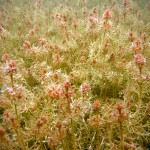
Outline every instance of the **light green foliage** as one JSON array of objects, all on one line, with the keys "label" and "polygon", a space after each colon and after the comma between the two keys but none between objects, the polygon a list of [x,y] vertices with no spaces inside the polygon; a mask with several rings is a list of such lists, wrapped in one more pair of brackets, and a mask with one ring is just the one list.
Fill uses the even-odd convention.
[{"label": "light green foliage", "polygon": [[0,106],[0,148],[3,150],[21,149],[26,150],[110,150],[131,150],[140,149],[144,150],[148,148],[150,141],[150,101],[150,36],[150,2],[146,0],[141,1],[129,0],[29,0],[0,0]]}]

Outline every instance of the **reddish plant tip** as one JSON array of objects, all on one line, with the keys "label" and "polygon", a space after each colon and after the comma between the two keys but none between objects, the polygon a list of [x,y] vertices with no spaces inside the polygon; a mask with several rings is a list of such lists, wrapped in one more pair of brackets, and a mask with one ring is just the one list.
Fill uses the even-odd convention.
[{"label": "reddish plant tip", "polygon": [[74,95],[74,90],[73,89],[69,89],[67,95],[68,98],[72,97],[73,93]]},{"label": "reddish plant tip", "polygon": [[62,126],[62,122],[61,121],[57,121],[56,123],[56,127],[60,129]]},{"label": "reddish plant tip", "polygon": [[6,107],[10,106],[10,103],[4,100],[5,99],[0,99],[1,108],[2,107],[6,108]]},{"label": "reddish plant tip", "polygon": [[25,48],[30,48],[31,46],[31,45],[29,41],[25,41],[23,45]]},{"label": "reddish plant tip", "polygon": [[139,53],[135,55],[134,58],[135,64],[142,66],[146,64],[146,59],[142,56],[143,55]]},{"label": "reddish plant tip", "polygon": [[116,109],[119,111],[121,111],[123,108],[123,104],[121,103],[117,103],[116,105]]},{"label": "reddish plant tip", "polygon": [[126,111],[127,112],[122,112],[122,117],[123,119],[127,119],[128,117],[128,112]]},{"label": "reddish plant tip", "polygon": [[8,60],[8,55],[5,51],[2,56],[2,61],[4,61]]},{"label": "reddish plant tip", "polygon": [[93,13],[95,14],[97,9],[95,6],[93,9]]},{"label": "reddish plant tip", "polygon": [[58,140],[56,136],[52,136],[54,137],[50,137],[49,140],[48,144],[50,148],[55,148],[58,144]]},{"label": "reddish plant tip", "polygon": [[133,31],[130,31],[129,34],[132,38],[133,35]]},{"label": "reddish plant tip", "polygon": [[83,8],[82,12],[84,16],[87,12],[87,8]]},{"label": "reddish plant tip", "polygon": [[40,119],[44,122],[42,123],[46,123],[48,119],[47,116],[41,116],[41,118]]},{"label": "reddish plant tip", "polygon": [[141,43],[141,39],[139,38],[137,38],[135,42],[138,47]]},{"label": "reddish plant tip", "polygon": [[50,93],[50,97],[53,99],[59,98],[59,91],[57,89],[53,89]]},{"label": "reddish plant tip", "polygon": [[110,19],[111,19],[111,13],[109,9],[106,9],[103,15],[103,18],[107,20]]},{"label": "reddish plant tip", "polygon": [[77,26],[77,22],[75,20],[73,23],[73,26],[76,30]]},{"label": "reddish plant tip", "polygon": [[131,32],[130,30],[129,35],[129,39],[128,37],[129,41],[133,42],[135,38],[132,30]]},{"label": "reddish plant tip", "polygon": [[44,38],[40,38],[39,41],[41,44],[42,45],[46,44],[47,40]]},{"label": "reddish plant tip", "polygon": [[4,118],[4,120],[5,120],[9,121],[14,122],[15,119],[13,115],[6,110],[5,110],[3,114]]},{"label": "reddish plant tip", "polygon": [[10,60],[6,62],[6,65],[5,70],[7,73],[11,73],[12,74],[17,72],[16,62],[14,60]]},{"label": "reddish plant tip", "polygon": [[129,4],[129,0],[124,0],[123,3],[123,4],[125,7]]},{"label": "reddish plant tip", "polygon": [[94,13],[92,13],[94,12],[90,13],[89,17],[90,15],[90,17],[94,17]]},{"label": "reddish plant tip", "polygon": [[143,32],[142,37],[144,40],[147,38],[147,34],[145,33],[144,34]]},{"label": "reddish plant tip", "polygon": [[102,121],[100,117],[97,115],[92,116],[89,120],[90,122],[90,124],[91,126],[98,127]]},{"label": "reddish plant tip", "polygon": [[5,135],[5,128],[4,130],[1,126],[0,129],[0,137],[4,137]]},{"label": "reddish plant tip", "polygon": [[71,85],[70,81],[65,81],[63,84],[63,85],[65,88],[69,88]]},{"label": "reddish plant tip", "polygon": [[81,56],[80,59],[81,62],[86,62],[86,60],[85,56]]},{"label": "reddish plant tip", "polygon": [[42,116],[37,120],[36,124],[37,128],[39,128],[43,126],[47,121],[47,117],[46,116]]},{"label": "reddish plant tip", "polygon": [[143,12],[139,11],[137,13],[138,18],[140,19],[142,15],[142,13]]},{"label": "reddish plant tip", "polygon": [[22,89],[21,89],[17,91],[17,98],[19,99],[23,98],[24,95]]},{"label": "reddish plant tip", "polygon": [[100,109],[101,105],[99,101],[100,100],[95,100],[92,106],[94,110],[96,110]]},{"label": "reddish plant tip", "polygon": [[87,83],[83,83],[80,87],[81,92],[84,94],[88,94],[90,92],[91,88],[89,84]]},{"label": "reddish plant tip", "polygon": [[0,32],[4,31],[3,30],[3,28],[0,24]]}]

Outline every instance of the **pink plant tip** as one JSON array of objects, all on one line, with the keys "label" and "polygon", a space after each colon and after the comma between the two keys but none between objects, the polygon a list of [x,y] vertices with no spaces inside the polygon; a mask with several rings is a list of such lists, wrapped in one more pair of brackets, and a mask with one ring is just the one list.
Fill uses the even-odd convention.
[{"label": "pink plant tip", "polygon": [[139,53],[137,54],[136,54],[134,58],[135,64],[140,65],[141,66],[142,64],[142,66],[146,64],[146,59],[142,56],[143,55]]}]

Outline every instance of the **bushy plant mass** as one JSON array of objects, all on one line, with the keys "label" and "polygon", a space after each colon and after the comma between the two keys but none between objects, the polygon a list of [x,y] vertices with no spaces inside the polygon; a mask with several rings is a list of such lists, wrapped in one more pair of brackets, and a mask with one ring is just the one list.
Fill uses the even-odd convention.
[{"label": "bushy plant mass", "polygon": [[1,0],[0,3],[0,150],[148,150],[150,146],[150,1],[146,0]]}]

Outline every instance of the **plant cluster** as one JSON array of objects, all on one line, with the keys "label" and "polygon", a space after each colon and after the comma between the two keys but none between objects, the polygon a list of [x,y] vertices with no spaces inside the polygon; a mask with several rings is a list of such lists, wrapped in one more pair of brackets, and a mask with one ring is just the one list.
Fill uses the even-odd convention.
[{"label": "plant cluster", "polygon": [[150,144],[150,69],[150,10],[150,1],[146,0],[141,1],[127,0],[66,0],[59,0],[55,1],[51,0],[2,0],[0,3],[0,108],[0,149],[3,150],[103,150],[145,150],[149,148]]}]

